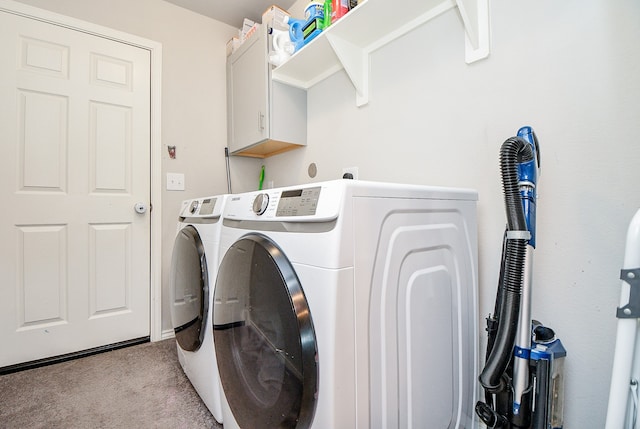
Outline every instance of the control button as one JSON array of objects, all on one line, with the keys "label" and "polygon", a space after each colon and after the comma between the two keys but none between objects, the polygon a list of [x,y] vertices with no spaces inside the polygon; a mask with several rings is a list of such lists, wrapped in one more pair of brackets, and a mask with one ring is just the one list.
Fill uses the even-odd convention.
[{"label": "control button", "polygon": [[254,213],[258,215],[262,215],[266,210],[268,206],[269,200],[269,196],[265,193],[260,193],[262,194],[258,194],[254,200],[253,205],[253,209]]}]

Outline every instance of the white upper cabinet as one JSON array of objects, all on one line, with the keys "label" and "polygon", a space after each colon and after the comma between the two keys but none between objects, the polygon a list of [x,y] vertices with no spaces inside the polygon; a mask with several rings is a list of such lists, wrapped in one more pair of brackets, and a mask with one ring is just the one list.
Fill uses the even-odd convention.
[{"label": "white upper cabinet", "polygon": [[271,36],[267,34],[267,26],[262,26],[227,59],[227,84],[228,146],[231,154],[262,158],[284,152],[291,149],[306,145],[306,90],[271,80],[271,66],[268,61],[268,44]]}]

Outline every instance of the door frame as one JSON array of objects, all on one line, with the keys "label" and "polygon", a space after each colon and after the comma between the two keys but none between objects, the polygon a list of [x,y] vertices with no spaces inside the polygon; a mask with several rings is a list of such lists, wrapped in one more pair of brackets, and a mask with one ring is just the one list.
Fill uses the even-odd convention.
[{"label": "door frame", "polygon": [[149,51],[151,72],[150,81],[150,182],[150,294],[150,341],[157,341],[162,340],[162,324],[161,243],[162,231],[161,216],[162,212],[161,197],[162,185],[161,166],[161,92],[162,44],[158,42],[74,18],[9,0],[0,0],[0,11],[52,24],[145,49]]}]

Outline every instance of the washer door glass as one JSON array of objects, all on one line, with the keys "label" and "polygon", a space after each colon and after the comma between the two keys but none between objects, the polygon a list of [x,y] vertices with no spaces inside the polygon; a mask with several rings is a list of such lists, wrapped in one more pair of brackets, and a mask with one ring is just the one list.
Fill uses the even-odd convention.
[{"label": "washer door glass", "polygon": [[182,349],[188,351],[195,351],[199,349],[204,338],[206,317],[208,311],[209,295],[208,276],[206,258],[203,244],[198,232],[194,227],[189,225],[180,230],[175,240],[172,257],[170,287],[171,297],[171,316],[177,342]]},{"label": "washer door glass", "polygon": [[281,250],[267,237],[257,234],[249,234],[236,241],[226,253],[220,265],[215,287],[213,320],[215,349],[223,390],[238,425],[243,428],[308,428],[312,421],[316,405],[318,381],[317,350],[315,334],[307,301],[293,267]]}]

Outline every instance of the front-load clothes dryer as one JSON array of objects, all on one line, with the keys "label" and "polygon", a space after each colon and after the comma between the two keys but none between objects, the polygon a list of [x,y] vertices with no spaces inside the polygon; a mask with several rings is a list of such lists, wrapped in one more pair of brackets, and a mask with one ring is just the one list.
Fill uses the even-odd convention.
[{"label": "front-load clothes dryer", "polygon": [[178,356],[181,366],[197,392],[216,420],[222,423],[221,391],[212,334],[211,317],[213,293],[219,260],[219,244],[223,209],[228,195],[221,195],[183,201],[179,216],[178,231],[174,244],[171,266],[170,287],[171,316],[176,339]]},{"label": "front-load clothes dryer", "polygon": [[223,416],[225,429],[282,428],[474,428],[478,348],[477,315],[477,238],[476,215],[477,193],[472,190],[340,180],[233,195],[225,207],[221,241],[221,260],[214,295],[213,334],[223,393]]}]

